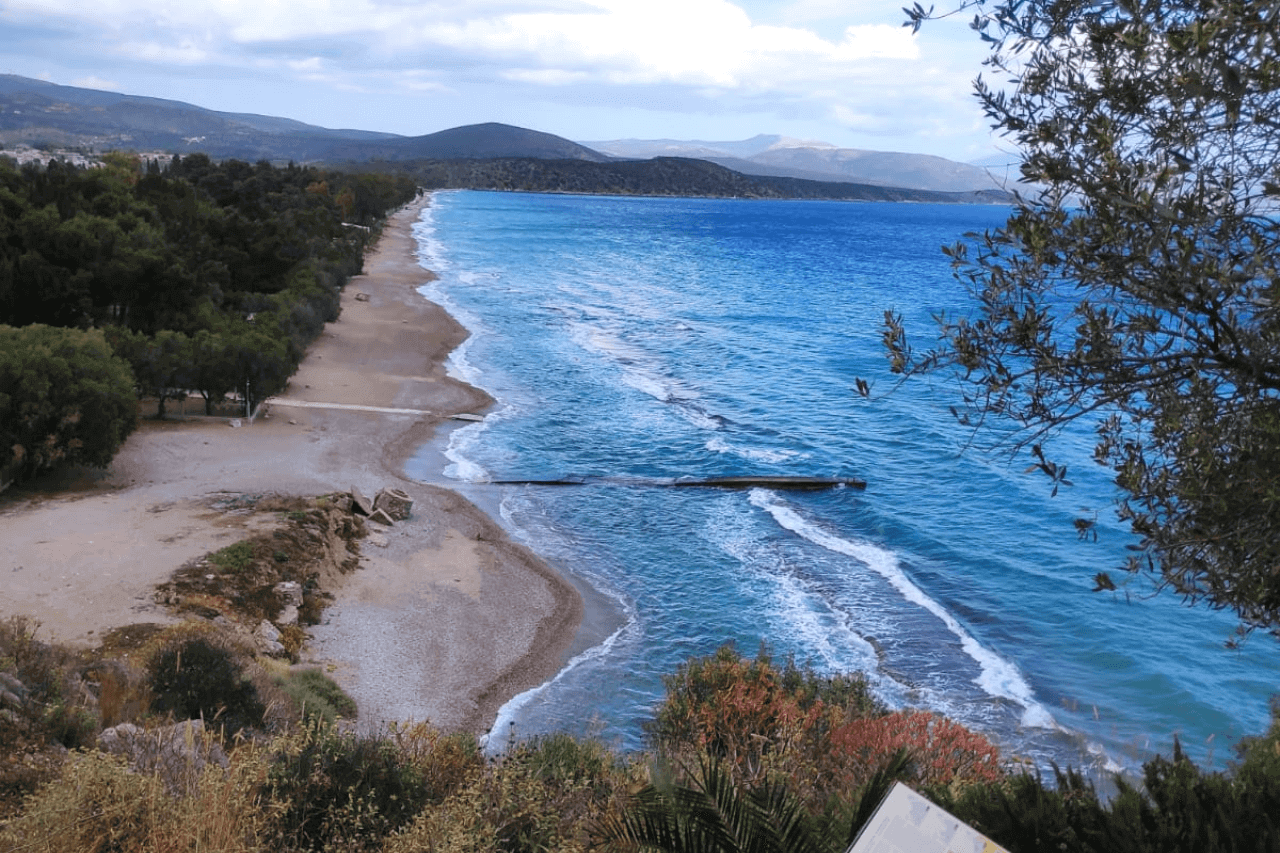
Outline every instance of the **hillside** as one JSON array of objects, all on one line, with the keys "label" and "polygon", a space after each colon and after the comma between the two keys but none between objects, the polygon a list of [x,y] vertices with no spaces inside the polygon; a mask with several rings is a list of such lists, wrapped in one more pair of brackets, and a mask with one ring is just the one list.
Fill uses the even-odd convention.
[{"label": "hillside", "polygon": [[[129,150],[173,154],[205,153],[216,160],[295,162],[330,165],[352,171],[408,173],[424,187],[638,195],[1005,203],[1009,199],[988,180],[941,180],[942,172],[975,168],[937,158],[864,152],[869,158],[906,158],[894,169],[872,169],[875,178],[860,177],[867,169],[801,168],[805,157],[827,157],[834,149],[774,136],[761,136],[739,143],[637,143],[613,147],[625,160],[549,133],[492,122],[459,127],[413,137],[357,130],[323,128],[288,119],[244,113],[218,112],[182,102],[52,84],[13,75],[0,75],[0,149],[24,146],[83,151]],[[643,150],[660,152],[640,160]]]},{"label": "hillside", "polygon": [[660,157],[655,159],[601,163],[578,160],[541,160],[529,158],[507,158],[484,160],[433,160],[404,163],[403,168],[425,189],[485,189],[515,191],[654,196],[682,196],[932,202],[937,203],[1008,203],[1010,197],[1002,191],[938,192],[843,182],[823,182],[796,178],[746,175],[707,160],[676,157]]},{"label": "hillside", "polygon": [[552,134],[492,122],[412,137],[352,129],[333,130],[278,117],[214,111],[182,102],[51,84],[14,75],[0,75],[0,147],[27,146],[97,150],[124,149],[178,153],[204,152],[217,159],[263,160],[308,162],[469,158],[526,157],[607,160],[606,156]]}]

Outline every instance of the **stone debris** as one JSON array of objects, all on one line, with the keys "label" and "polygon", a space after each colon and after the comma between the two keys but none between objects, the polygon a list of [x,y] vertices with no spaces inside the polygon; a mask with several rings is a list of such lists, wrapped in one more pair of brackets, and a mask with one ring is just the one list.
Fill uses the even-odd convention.
[{"label": "stone debris", "polygon": [[303,590],[301,584],[295,581],[284,581],[275,585],[274,590],[277,597],[282,603],[282,609],[274,623],[279,626],[297,625],[299,616],[299,610],[303,602]]},{"label": "stone debris", "polygon": [[303,590],[301,584],[295,581],[283,581],[275,585],[274,590],[275,594],[281,601],[284,606],[289,606],[300,607],[303,602]]},{"label": "stone debris", "polygon": [[357,487],[353,485],[350,490],[350,495],[358,511],[365,516],[372,516],[375,508],[373,502]]},{"label": "stone debris", "polygon": [[395,521],[384,509],[375,509],[369,516],[370,520],[389,527],[394,525]]},{"label": "stone debris", "polygon": [[377,494],[374,500],[375,509],[384,511],[393,521],[401,521],[410,518],[413,503],[412,498],[405,492],[399,489],[383,488]]}]

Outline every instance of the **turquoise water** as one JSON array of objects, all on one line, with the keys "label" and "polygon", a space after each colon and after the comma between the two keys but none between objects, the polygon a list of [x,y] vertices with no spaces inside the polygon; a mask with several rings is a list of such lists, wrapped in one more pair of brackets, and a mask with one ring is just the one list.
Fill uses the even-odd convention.
[{"label": "turquoise water", "polygon": [[[1052,498],[1044,480],[1023,472],[1027,462],[966,447],[968,437],[948,413],[953,391],[943,382],[916,381],[895,389],[878,338],[884,309],[898,310],[925,344],[933,311],[965,307],[967,299],[939,249],[971,230],[995,226],[1008,214],[1000,207],[678,199],[637,199],[462,192],[436,194],[417,229],[423,264],[441,276],[423,291],[473,331],[451,362],[453,373],[489,391],[499,401],[484,422],[451,433],[444,471],[424,453],[414,477],[450,483],[500,512],[509,529],[544,558],[609,597],[618,613],[554,681],[507,704],[493,731],[499,737],[568,730],[634,749],[643,743],[642,724],[662,694],[662,675],[730,640],[749,654],[761,645],[827,672],[862,670],[886,703],[937,710],[988,734],[1011,755],[1092,768],[1131,769],[1154,752],[1169,752],[1175,734],[1199,761],[1222,767],[1236,738],[1264,730],[1280,661],[1274,640],[1257,636],[1239,653],[1222,648],[1234,623],[1227,617],[1134,587],[1129,595],[1091,593],[1093,573],[1123,561],[1126,533],[1108,521],[1109,481],[1089,460],[1089,434],[1064,436],[1054,448],[1076,484]],[[661,479],[745,474],[856,477],[868,488],[809,492],[660,488]],[[1098,543],[1078,542],[1070,521],[1082,510],[1103,510]],[[490,485],[495,480],[544,480],[566,477],[607,478],[609,482],[570,487]],[[863,401],[853,390],[855,376],[872,380],[876,399]]]}]

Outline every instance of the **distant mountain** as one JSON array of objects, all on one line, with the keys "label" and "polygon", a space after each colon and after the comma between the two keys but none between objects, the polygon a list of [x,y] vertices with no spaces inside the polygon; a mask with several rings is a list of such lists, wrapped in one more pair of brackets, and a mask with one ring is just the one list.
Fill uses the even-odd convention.
[{"label": "distant mountain", "polygon": [[328,156],[329,160],[361,160],[378,159],[399,161],[425,159],[483,159],[520,157],[608,162],[611,158],[584,146],[555,135],[497,123],[485,123],[454,128],[423,136],[352,142],[331,147]]},{"label": "distant mountain", "polygon": [[826,144],[763,135],[739,142],[625,141],[611,144],[609,153],[547,133],[496,123],[477,124],[414,137],[365,131],[327,129],[284,118],[215,111],[175,101],[57,85],[12,75],[0,75],[0,148],[22,145],[93,151],[121,149],[143,152],[187,153],[202,152],[214,158],[320,163],[345,169],[405,172],[427,188],[464,188],[634,195],[1005,203],[1008,199],[988,182],[960,181],[961,189],[937,190],[941,173],[953,168],[971,168],[938,158],[858,152],[865,158],[908,158],[896,167],[900,173],[933,161],[933,175],[896,186],[886,167],[871,180],[857,178],[850,153]]},{"label": "distant mountain", "polygon": [[479,124],[416,137],[350,129],[332,130],[284,118],[214,111],[182,102],[53,84],[14,75],[0,75],[0,146],[26,145],[103,150],[114,148],[179,153],[202,151],[218,159],[322,161],[383,159],[393,161],[428,158],[544,157],[603,161],[609,158],[559,136],[500,124]]},{"label": "distant mountain", "polygon": [[980,167],[936,156],[839,148],[828,143],[797,140],[778,136],[760,135],[744,141],[728,142],[630,139],[581,143],[600,152],[618,157],[641,159],[660,156],[693,157],[712,161],[745,174],[794,178],[830,182],[847,182],[945,192],[963,192],[1003,188],[1004,169],[993,174]]}]

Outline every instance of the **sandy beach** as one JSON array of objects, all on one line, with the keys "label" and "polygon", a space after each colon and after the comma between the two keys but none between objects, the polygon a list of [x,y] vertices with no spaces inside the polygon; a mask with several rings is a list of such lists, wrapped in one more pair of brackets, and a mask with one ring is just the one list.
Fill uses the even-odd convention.
[{"label": "sandy beach", "polygon": [[358,700],[364,726],[413,719],[483,733],[505,700],[546,680],[560,668],[582,617],[582,597],[561,576],[507,536],[488,516],[455,492],[407,479],[402,466],[444,420],[456,414],[482,412],[492,401],[482,392],[445,375],[444,359],[467,335],[458,323],[415,291],[432,276],[418,265],[411,229],[426,199],[395,214],[365,261],[365,274],[350,281],[343,294],[341,318],[328,325],[283,393],[252,423],[200,417],[143,422],[107,470],[58,475],[0,494],[0,616],[25,615],[41,622],[40,638],[89,647],[115,626],[173,619],[153,600],[153,589],[182,564],[226,545],[271,522],[270,516],[237,514],[217,508],[228,494],[318,495],[357,487],[370,496],[385,486],[404,490],[415,500],[412,517],[363,542],[360,568],[342,582],[311,651]]}]

